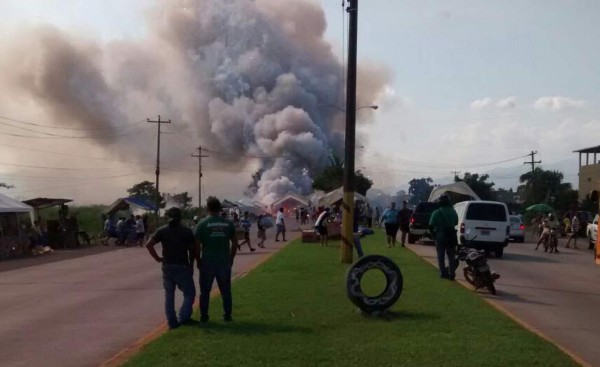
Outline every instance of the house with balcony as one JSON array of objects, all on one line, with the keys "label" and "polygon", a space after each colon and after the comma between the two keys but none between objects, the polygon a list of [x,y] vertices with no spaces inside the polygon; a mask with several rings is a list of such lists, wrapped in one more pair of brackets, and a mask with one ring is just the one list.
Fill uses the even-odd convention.
[{"label": "house with balcony", "polygon": [[597,200],[600,189],[600,145],[593,147],[573,151],[579,154],[579,184],[578,188],[579,192],[579,200],[580,202],[588,197],[588,195],[593,199]]}]

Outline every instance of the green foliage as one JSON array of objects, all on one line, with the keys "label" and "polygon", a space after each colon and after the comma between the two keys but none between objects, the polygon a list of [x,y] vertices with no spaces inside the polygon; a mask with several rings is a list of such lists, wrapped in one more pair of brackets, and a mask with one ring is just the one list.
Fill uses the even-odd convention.
[{"label": "green foliage", "polygon": [[562,182],[564,177],[562,173],[558,171],[547,170],[537,167],[534,171],[523,174],[520,178],[521,185],[519,186],[517,191],[525,207],[538,203],[546,203],[560,211],[571,210],[577,203],[577,191],[572,190],[571,184]]},{"label": "green foliage", "polygon": [[[77,219],[80,229],[89,233],[98,233],[102,231],[103,227],[102,215],[107,208],[105,205],[90,205],[88,206],[72,206],[69,210],[71,215]],[[51,207],[40,211],[40,215],[43,220],[59,220],[58,207]]]},{"label": "green foliage", "polygon": [[[221,321],[222,305],[220,298],[212,299],[210,306],[211,321],[205,326],[185,326],[167,333],[144,348],[125,366],[280,366],[463,366],[577,366],[575,362],[553,345],[521,327],[485,302],[481,296],[455,283],[440,280],[435,268],[410,251],[387,251],[382,231],[363,239],[366,254],[384,253],[401,266],[404,279],[404,291],[396,305],[392,307],[389,319],[362,316],[347,298],[345,287],[346,266],[339,265],[339,248],[333,246],[322,248],[317,245],[292,243],[260,267],[233,283],[234,322],[227,324]],[[380,278],[365,275],[362,287],[367,290],[381,289]]]},{"label": "green foliage", "polygon": [[495,184],[492,182],[487,182],[489,175],[487,174],[480,175],[477,173],[472,174],[466,171],[462,179],[455,175],[455,182],[463,181],[483,200],[496,200],[496,195],[494,194],[493,187]]},{"label": "green foliage", "polygon": [[[135,196],[143,199],[150,203],[156,203],[156,197],[157,191],[155,187],[155,184],[149,181],[144,181],[134,185],[134,186],[126,190],[130,196]],[[164,199],[164,195],[160,195],[160,208],[164,208],[166,204]]]},{"label": "green foliage", "polygon": [[[315,177],[313,183],[313,189],[320,190],[327,192],[337,189],[343,185],[344,168],[343,161],[333,155],[330,159],[330,165],[322,172]],[[373,186],[373,181],[367,177],[359,170],[355,172],[354,180],[355,186],[355,192],[366,196],[366,192]]]},{"label": "green foliage", "polygon": [[427,201],[434,187],[432,178],[428,177],[426,178],[413,178],[409,183],[409,190],[408,192],[411,197],[409,201],[410,204],[415,205],[423,201]]}]

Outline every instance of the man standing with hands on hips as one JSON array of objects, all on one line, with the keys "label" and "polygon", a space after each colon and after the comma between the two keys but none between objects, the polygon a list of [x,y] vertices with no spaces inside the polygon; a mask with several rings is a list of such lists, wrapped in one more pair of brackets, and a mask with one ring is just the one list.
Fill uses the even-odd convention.
[{"label": "man standing with hands on hips", "polygon": [[222,298],[224,311],[223,318],[226,322],[232,321],[232,305],[231,282],[233,261],[238,248],[238,243],[234,223],[220,215],[221,207],[220,201],[214,197],[209,197],[207,201],[208,216],[197,224],[194,234],[200,245],[200,259],[199,263],[200,277],[200,323],[207,323],[209,319],[208,310],[209,310],[210,294],[215,277]]},{"label": "man standing with hands on hips", "polygon": [[[174,329],[183,324],[187,324],[191,321],[192,308],[196,293],[193,277],[193,267],[194,259],[199,262],[199,250],[195,243],[194,237],[191,229],[181,224],[181,210],[174,207],[167,210],[166,215],[169,219],[169,223],[159,228],[147,242],[146,247],[150,254],[157,262],[162,263],[163,283],[165,294],[165,311],[168,323],[169,329]],[[184,299],[177,319],[174,304],[176,287],[183,292]],[[162,257],[158,256],[154,246],[160,242],[162,246]]]}]

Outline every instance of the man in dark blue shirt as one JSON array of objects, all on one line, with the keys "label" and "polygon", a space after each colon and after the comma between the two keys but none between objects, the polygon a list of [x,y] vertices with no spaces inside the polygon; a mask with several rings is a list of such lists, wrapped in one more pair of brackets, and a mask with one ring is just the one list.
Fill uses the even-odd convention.
[{"label": "man in dark blue shirt", "polygon": [[[174,329],[191,321],[192,308],[196,293],[193,277],[193,267],[194,259],[199,263],[199,248],[196,244],[192,230],[181,224],[181,211],[177,208],[171,208],[165,213],[170,219],[168,224],[159,228],[147,242],[146,247],[151,255],[157,262],[162,263],[163,283],[165,291],[165,311],[169,328]],[[183,293],[184,300],[179,312],[179,320],[176,315],[174,303],[175,291],[178,287]],[[158,256],[154,246],[158,243],[162,243],[162,257]]]}]

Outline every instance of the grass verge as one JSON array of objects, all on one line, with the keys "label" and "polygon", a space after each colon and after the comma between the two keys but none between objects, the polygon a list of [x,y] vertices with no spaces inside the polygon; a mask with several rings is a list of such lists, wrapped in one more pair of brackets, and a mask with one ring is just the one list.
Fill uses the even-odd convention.
[{"label": "grass verge", "polygon": [[[365,238],[363,245],[367,254],[376,253],[389,256],[399,264],[405,279],[404,292],[394,308],[391,320],[366,317],[359,314],[345,296],[344,281],[346,266],[339,264],[339,249],[335,247],[322,248],[313,244],[292,243],[265,264],[234,284],[234,324],[220,322],[221,308],[220,298],[211,301],[211,322],[204,327],[188,326],[168,333],[146,347],[125,365],[132,366],[365,366],[373,365],[396,366],[576,366],[575,362],[554,346],[522,328],[506,316],[498,312],[472,292],[455,283],[439,279],[435,269],[409,250],[401,248],[388,249],[381,233]],[[373,276],[363,279],[370,290],[379,288],[380,277]]]}]

